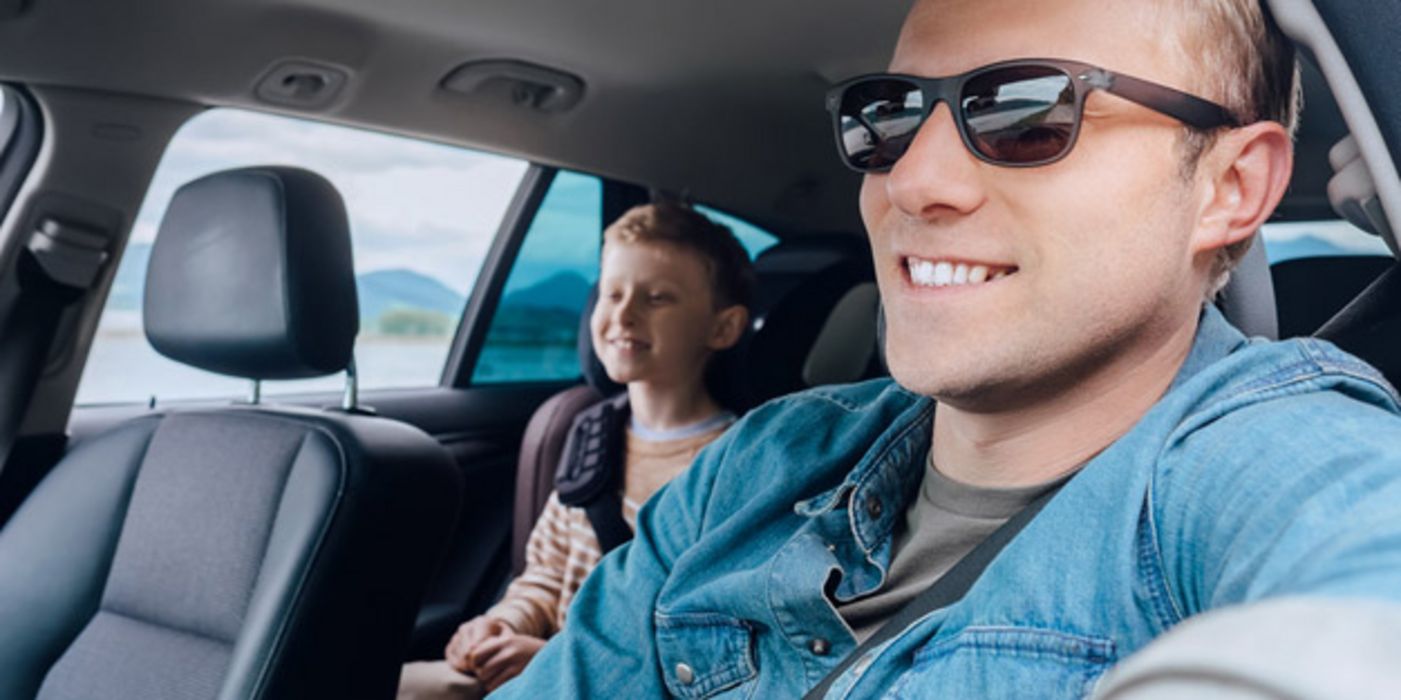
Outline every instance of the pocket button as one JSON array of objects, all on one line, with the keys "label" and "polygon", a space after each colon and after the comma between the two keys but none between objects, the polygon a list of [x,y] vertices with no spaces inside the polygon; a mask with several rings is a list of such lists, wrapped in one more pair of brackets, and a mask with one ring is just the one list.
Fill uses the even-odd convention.
[{"label": "pocket button", "polygon": [[814,638],[809,643],[809,648],[812,653],[817,656],[826,656],[830,651],[830,644],[827,639],[819,638]]},{"label": "pocket button", "polygon": [[684,685],[689,685],[694,681],[695,677],[693,669],[687,663],[678,663],[675,668],[675,674],[679,682]]},{"label": "pocket button", "polygon": [[867,514],[872,520],[879,519],[883,512],[883,506],[879,498],[872,496],[867,499],[865,506]]}]

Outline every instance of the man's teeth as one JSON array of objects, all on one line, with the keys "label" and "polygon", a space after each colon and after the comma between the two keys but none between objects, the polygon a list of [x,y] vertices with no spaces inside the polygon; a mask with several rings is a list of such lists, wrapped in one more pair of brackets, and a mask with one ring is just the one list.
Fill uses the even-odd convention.
[{"label": "man's teeth", "polygon": [[1003,269],[993,270],[983,265],[969,265],[965,263],[938,262],[909,258],[907,263],[911,279],[916,285],[938,287],[976,284],[996,280],[1009,274],[1009,270]]}]

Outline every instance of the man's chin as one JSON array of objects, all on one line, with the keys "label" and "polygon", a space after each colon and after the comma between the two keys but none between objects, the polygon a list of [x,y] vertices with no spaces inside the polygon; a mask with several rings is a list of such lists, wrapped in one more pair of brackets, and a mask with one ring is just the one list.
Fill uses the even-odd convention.
[{"label": "man's chin", "polygon": [[935,399],[938,403],[965,410],[976,411],[996,410],[996,406],[1008,398],[1015,403],[1017,391],[1007,391],[1012,383],[1009,377],[1000,377],[995,373],[990,373],[986,367],[920,366],[901,367],[893,362],[890,366],[891,376],[900,386],[911,392]]}]

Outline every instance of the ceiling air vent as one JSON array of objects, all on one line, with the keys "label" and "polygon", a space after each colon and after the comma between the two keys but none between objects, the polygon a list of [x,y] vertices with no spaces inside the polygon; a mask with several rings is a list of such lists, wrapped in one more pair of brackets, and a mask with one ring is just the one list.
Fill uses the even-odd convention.
[{"label": "ceiling air vent", "polygon": [[337,66],[300,59],[279,62],[259,80],[255,92],[259,99],[274,104],[305,109],[318,109],[330,105],[339,95],[350,78],[349,70]]},{"label": "ceiling air vent", "polygon": [[505,99],[516,105],[545,113],[559,113],[574,107],[583,96],[584,82],[579,77],[569,73],[527,62],[511,60],[487,60],[463,64],[452,71],[442,82],[442,88],[466,96]]}]

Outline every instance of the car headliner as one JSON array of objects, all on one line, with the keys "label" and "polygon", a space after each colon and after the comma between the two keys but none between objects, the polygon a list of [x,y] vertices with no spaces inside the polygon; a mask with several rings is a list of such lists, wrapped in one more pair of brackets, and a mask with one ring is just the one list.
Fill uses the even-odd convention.
[{"label": "car headliner", "polygon": [[[834,155],[822,97],[827,86],[843,77],[883,67],[909,0],[857,3],[828,0],[770,0],[765,2],[670,3],[653,0],[506,0],[382,2],[375,0],[102,0],[35,0],[22,16],[0,22],[0,80],[133,94],[211,105],[277,111],[478,147],[657,187],[734,211],[782,234],[861,230],[855,203],[856,176],[842,169]],[[563,114],[543,114],[491,95],[465,96],[445,91],[440,83],[457,65],[483,59],[524,60],[577,74],[586,84],[583,102]],[[1325,203],[1326,151],[1345,131],[1318,75],[1309,72],[1309,98],[1294,185],[1283,210],[1284,219],[1332,216]],[[342,96],[326,109],[298,113],[267,104],[254,95],[257,83],[275,64],[287,58],[311,59],[346,67],[353,76]]]}]

